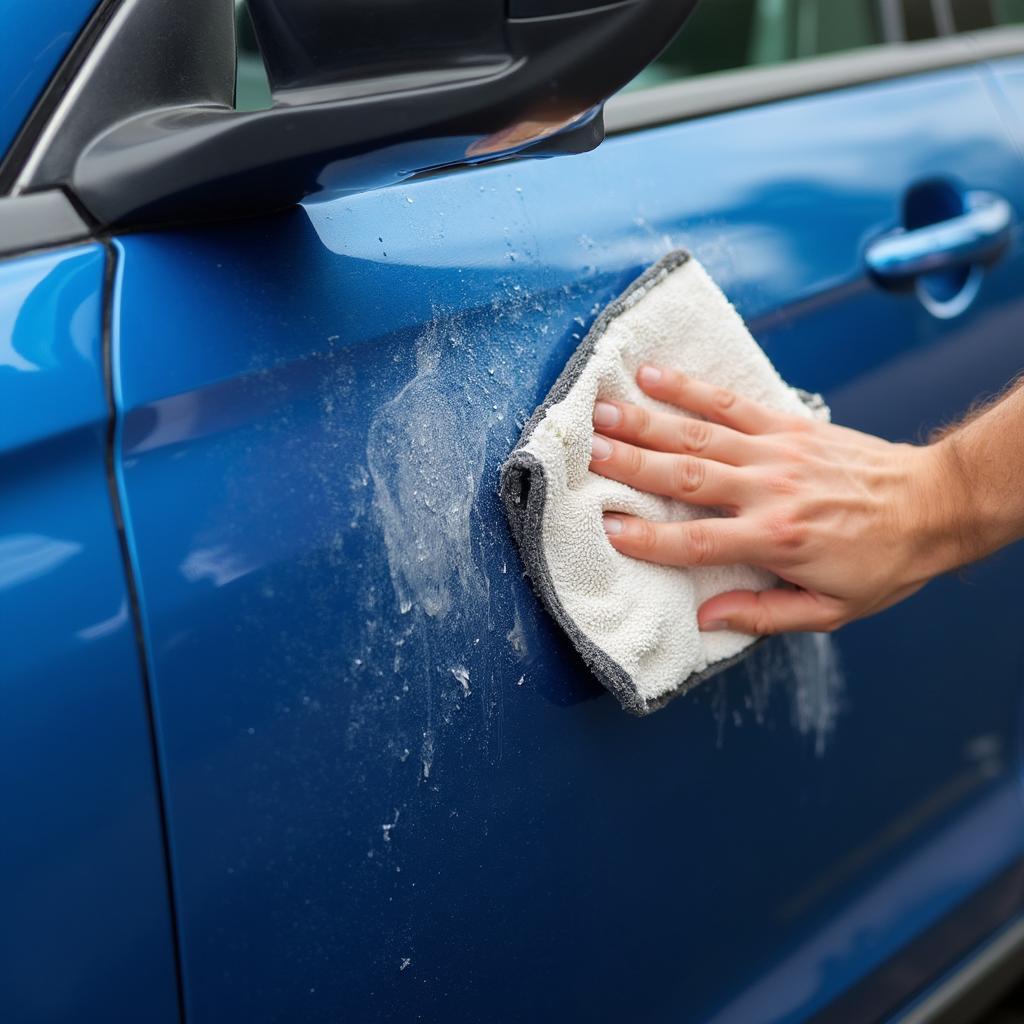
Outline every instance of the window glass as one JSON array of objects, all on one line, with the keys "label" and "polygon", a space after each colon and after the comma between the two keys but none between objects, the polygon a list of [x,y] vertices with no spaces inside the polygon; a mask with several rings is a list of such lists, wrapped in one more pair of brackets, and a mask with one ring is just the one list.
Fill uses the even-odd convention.
[{"label": "window glass", "polygon": [[993,0],[994,17],[997,24],[1006,24],[1024,22],[1024,0]]},{"label": "window glass", "polygon": [[[696,75],[754,65],[768,65],[886,42],[886,21],[909,42],[932,38],[952,28],[961,33],[1003,24],[1024,23],[1024,0],[701,0],[679,34],[661,55],[626,88],[641,88]],[[237,48],[236,108],[240,110],[266,109],[272,103],[267,76],[244,0],[235,0]]]},{"label": "window glass", "polygon": [[903,0],[903,10],[904,36],[907,41],[918,41],[932,38],[939,34],[939,28],[936,15],[936,5],[933,0]]},{"label": "window glass", "polygon": [[271,93],[264,63],[258,47],[254,30],[244,0],[236,0],[236,90],[235,107],[239,110],[256,110],[269,108],[271,104]]},{"label": "window glass", "polygon": [[995,14],[992,3],[988,0],[951,0],[955,29],[959,32],[971,31],[991,27],[995,24]]},{"label": "window glass", "polygon": [[777,63],[876,44],[883,41],[878,0],[702,0],[675,39],[657,60],[636,78],[629,88],[640,88],[698,74],[747,66]]}]

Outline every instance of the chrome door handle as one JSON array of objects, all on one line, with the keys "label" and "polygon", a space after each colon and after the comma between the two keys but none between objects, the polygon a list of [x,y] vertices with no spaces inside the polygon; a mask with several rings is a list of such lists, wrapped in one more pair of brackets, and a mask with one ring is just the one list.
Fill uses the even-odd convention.
[{"label": "chrome door handle", "polygon": [[880,280],[894,284],[908,281],[923,274],[940,269],[989,261],[997,257],[1009,241],[1013,230],[1013,209],[1007,201],[994,193],[975,191],[964,196],[965,212],[950,219],[912,230],[901,230],[877,240],[868,247],[865,256],[867,267]]}]

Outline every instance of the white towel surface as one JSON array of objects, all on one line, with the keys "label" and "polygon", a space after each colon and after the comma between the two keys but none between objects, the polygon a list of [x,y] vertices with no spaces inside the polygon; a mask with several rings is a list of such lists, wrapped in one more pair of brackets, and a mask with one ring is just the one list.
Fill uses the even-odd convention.
[{"label": "white towel surface", "polygon": [[771,407],[809,417],[829,415],[821,399],[792,389],[779,376],[734,309],[697,260],[678,250],[654,265],[602,313],[527,426],[502,470],[501,493],[525,566],[540,599],[570,637],[591,669],[627,710],[643,715],[733,662],[751,646],[753,638],[728,631],[701,633],[697,626],[697,607],[715,594],[734,589],[764,589],[777,582],[769,573],[746,566],[684,568],[664,567],[632,559],[613,550],[602,528],[604,511],[625,512],[658,521],[687,520],[715,514],[709,510],[644,493],[589,472],[593,404],[597,398],[623,400],[652,408],[671,409],[645,395],[635,383],[636,370],[644,363],[662,364],[753,398]]}]

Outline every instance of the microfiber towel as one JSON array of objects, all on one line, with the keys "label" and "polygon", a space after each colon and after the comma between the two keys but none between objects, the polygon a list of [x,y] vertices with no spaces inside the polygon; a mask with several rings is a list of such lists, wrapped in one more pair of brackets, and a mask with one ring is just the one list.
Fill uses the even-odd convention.
[{"label": "microfiber towel", "polygon": [[633,514],[657,521],[689,520],[714,515],[713,511],[642,492],[589,472],[594,400],[611,399],[682,413],[647,396],[637,386],[634,375],[643,363],[664,365],[750,397],[770,407],[808,417],[829,417],[822,399],[785,384],[740,317],[697,260],[682,250],[670,253],[643,274],[601,313],[528,423],[501,471],[500,493],[528,575],[541,602],[567,634],[591,670],[627,711],[644,715],[743,657],[755,640],[731,631],[699,632],[696,609],[711,596],[734,589],[762,590],[778,583],[773,575],[750,566],[666,567],[633,559],[614,550],[604,533],[602,517],[605,511]]}]

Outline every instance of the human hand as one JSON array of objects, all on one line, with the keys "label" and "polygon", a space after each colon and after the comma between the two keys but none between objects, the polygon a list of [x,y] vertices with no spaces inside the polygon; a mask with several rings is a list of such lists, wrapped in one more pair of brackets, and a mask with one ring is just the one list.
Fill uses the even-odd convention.
[{"label": "human hand", "polygon": [[595,405],[591,471],[641,490],[724,511],[726,516],[663,524],[617,513],[605,514],[605,528],[612,546],[625,555],[666,565],[693,566],[744,563],[767,569],[793,587],[723,593],[703,603],[697,615],[701,630],[728,629],[754,634],[794,631],[831,631],[852,620],[878,612],[912,594],[935,575],[965,561],[956,526],[964,489],[943,443],[927,446],[892,443],[848,428],[777,412],[749,399],[665,368],[641,367],[636,380],[647,394],[702,418],[659,412],[623,402],[599,402]]}]

